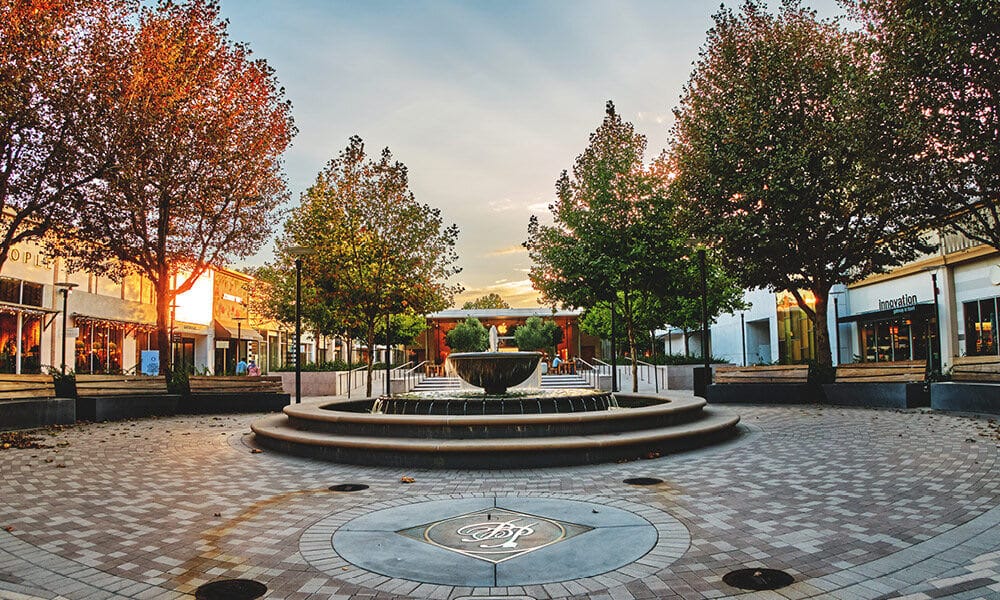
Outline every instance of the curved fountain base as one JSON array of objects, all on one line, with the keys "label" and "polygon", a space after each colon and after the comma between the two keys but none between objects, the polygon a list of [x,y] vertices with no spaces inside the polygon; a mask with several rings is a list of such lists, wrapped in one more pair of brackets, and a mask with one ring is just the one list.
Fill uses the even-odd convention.
[{"label": "curved fountain base", "polygon": [[345,463],[404,467],[477,468],[509,468],[598,463],[642,457],[708,445],[736,435],[739,417],[711,412],[702,398],[667,400],[656,396],[616,395],[621,409],[549,414],[419,415],[372,414],[364,410],[372,406],[374,399],[341,404],[287,406],[283,414],[268,417],[251,424],[257,444],[282,452]]},{"label": "curved fountain base", "polygon": [[[611,392],[588,389],[539,389],[525,388],[499,395],[484,394],[480,391],[432,391],[412,392],[379,398],[370,406],[363,403],[359,407],[365,412],[399,415],[407,414],[428,415],[464,415],[568,413],[607,410],[617,405]],[[341,404],[331,407],[336,410],[353,410]]]}]

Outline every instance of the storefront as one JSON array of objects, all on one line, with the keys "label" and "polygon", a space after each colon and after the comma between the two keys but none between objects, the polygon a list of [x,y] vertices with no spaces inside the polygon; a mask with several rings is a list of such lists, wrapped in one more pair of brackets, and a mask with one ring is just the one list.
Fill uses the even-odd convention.
[{"label": "storefront", "polygon": [[57,311],[44,308],[42,302],[44,295],[42,285],[10,278],[4,277],[0,279],[0,373],[10,374],[17,373],[40,373],[43,362],[42,346],[42,332],[48,327]]},{"label": "storefront", "polygon": [[141,351],[155,349],[155,324],[133,322],[76,314],[72,314],[72,320],[79,333],[75,340],[75,369],[76,373],[97,374],[114,374],[133,371],[140,362]]},{"label": "storefront", "polygon": [[936,356],[938,347],[937,330],[937,323],[934,317],[934,306],[932,302],[916,303],[916,296],[911,296],[912,302],[906,305],[895,308],[856,314],[840,318],[839,323],[855,323],[858,335],[856,348],[860,350],[859,356],[860,362],[887,362],[913,360],[927,360],[931,355]]}]

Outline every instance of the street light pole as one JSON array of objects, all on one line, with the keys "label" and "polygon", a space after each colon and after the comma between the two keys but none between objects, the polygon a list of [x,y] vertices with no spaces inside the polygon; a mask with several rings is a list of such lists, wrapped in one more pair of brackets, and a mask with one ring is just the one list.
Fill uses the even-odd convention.
[{"label": "street light pole", "polygon": [[[937,367],[939,372],[943,367],[943,358],[941,355],[941,331],[939,314],[939,292],[937,284],[937,272],[931,274],[933,290],[934,313],[936,345],[938,352],[938,356]],[[934,353],[935,345],[932,341],[930,349],[930,354],[929,359],[931,372],[935,372],[935,368]]]},{"label": "street light pole", "polygon": [[707,303],[707,277],[706,252],[704,248],[699,248],[697,252],[698,256],[701,277],[702,315],[703,321],[702,350],[704,362],[706,390],[712,380],[712,376],[710,368],[709,342],[708,314]]},{"label": "street light pole", "polygon": [[385,388],[387,397],[391,396],[390,377],[391,379],[391,363],[390,338],[390,321],[391,313],[387,311],[386,316],[386,332],[385,349],[386,371],[386,381]]},{"label": "street light pole", "polygon": [[301,343],[300,339],[301,333],[301,277],[302,257],[312,255],[316,253],[313,249],[301,246],[294,246],[287,249],[288,253],[295,257],[296,279],[295,328],[295,403],[301,403]]},{"label": "street light pole", "polygon": [[60,282],[55,284],[59,289],[59,293],[63,294],[63,311],[62,334],[62,349],[61,372],[64,376],[66,373],[66,346],[68,315],[68,295],[72,289],[78,286],[78,283],[66,282]]},{"label": "street light pole", "polygon": [[237,324],[237,336],[235,352],[235,369],[237,369],[240,361],[241,331],[241,324],[245,317],[233,317]]}]

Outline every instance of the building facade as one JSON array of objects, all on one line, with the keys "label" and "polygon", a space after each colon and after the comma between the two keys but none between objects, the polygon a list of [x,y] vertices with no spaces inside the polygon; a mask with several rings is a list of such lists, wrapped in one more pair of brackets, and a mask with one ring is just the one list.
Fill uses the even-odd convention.
[{"label": "building facade", "polygon": [[[955,356],[992,355],[1000,354],[1000,342],[997,338],[997,322],[1000,309],[1000,252],[991,247],[973,242],[959,235],[945,235],[937,237],[938,251],[884,274],[876,275],[848,286],[837,286],[832,290],[828,310],[829,336],[835,364],[913,360],[928,360],[934,368],[947,369]],[[748,310],[721,316],[710,328],[711,355],[735,364],[804,363],[815,357],[815,340],[810,323],[790,295],[756,290],[745,293]],[[669,341],[678,339],[675,331]]]}]

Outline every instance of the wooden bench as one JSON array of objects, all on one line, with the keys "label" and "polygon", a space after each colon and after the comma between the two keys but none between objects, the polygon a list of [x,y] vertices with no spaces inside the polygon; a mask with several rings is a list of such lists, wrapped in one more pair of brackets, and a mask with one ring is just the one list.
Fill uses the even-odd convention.
[{"label": "wooden bench", "polygon": [[927,371],[927,360],[911,360],[907,361],[855,363],[837,365],[835,383],[824,385],[824,394],[828,403],[838,405],[896,408],[930,407],[929,389],[925,383]]},{"label": "wooden bench", "polygon": [[1000,356],[967,356],[963,357],[953,357],[951,375],[953,381],[968,382],[1000,383]]},{"label": "wooden bench", "polygon": [[177,413],[180,395],[169,393],[165,376],[155,376],[112,374],[78,374],[75,378],[76,402],[77,418],[81,420],[98,421],[138,418],[156,415],[171,415]]},{"label": "wooden bench", "polygon": [[951,375],[952,382],[932,383],[931,388],[931,407],[940,410],[1000,414],[1000,356],[966,356],[952,358]]},{"label": "wooden bench", "polygon": [[837,365],[835,383],[865,383],[874,382],[878,383],[893,382],[923,382],[926,378],[927,362],[923,360],[859,363]]},{"label": "wooden bench", "polygon": [[190,376],[188,384],[188,394],[182,399],[182,411],[190,413],[220,413],[261,412],[280,411],[290,401],[290,394],[283,392],[281,376]]},{"label": "wooden bench", "polygon": [[720,365],[713,367],[713,381],[706,390],[707,400],[712,403],[794,404],[815,403],[820,393],[818,386],[809,383],[809,365],[789,365],[739,366]]},{"label": "wooden bench", "polygon": [[713,368],[713,383],[722,384],[753,383],[760,384],[808,383],[809,365],[764,365],[743,367],[739,366],[718,366]]},{"label": "wooden bench", "polygon": [[49,375],[24,375],[0,374],[0,430],[27,429],[55,425],[73,424],[76,419],[76,406],[73,398],[57,398],[53,377]]}]

